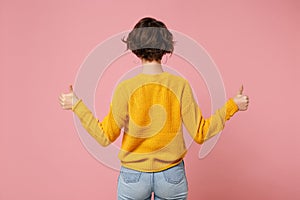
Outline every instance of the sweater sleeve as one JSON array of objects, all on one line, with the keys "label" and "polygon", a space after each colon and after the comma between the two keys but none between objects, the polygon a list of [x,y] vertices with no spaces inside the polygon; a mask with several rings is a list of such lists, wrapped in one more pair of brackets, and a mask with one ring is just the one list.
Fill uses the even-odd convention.
[{"label": "sweater sleeve", "polygon": [[212,137],[216,135],[225,128],[225,122],[231,118],[238,110],[238,108],[233,99],[229,99],[220,109],[216,110],[214,114],[212,114],[209,118],[205,119],[202,115],[201,111],[194,99],[192,91],[187,81],[184,88],[182,95],[182,104],[181,113],[183,122],[186,128],[196,143],[201,144]]},{"label": "sweater sleeve", "polygon": [[112,109],[110,109],[109,114],[104,118],[102,122],[99,122],[99,121],[87,107],[83,102],[84,101],[80,100],[72,107],[73,112],[77,115],[80,120],[82,125],[86,130],[99,144],[103,146],[107,146],[117,138],[120,134],[120,129],[117,125],[112,114]]}]

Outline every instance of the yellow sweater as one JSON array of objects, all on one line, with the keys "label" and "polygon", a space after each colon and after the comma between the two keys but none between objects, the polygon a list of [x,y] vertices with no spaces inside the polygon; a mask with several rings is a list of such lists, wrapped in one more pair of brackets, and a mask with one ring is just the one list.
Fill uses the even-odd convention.
[{"label": "yellow sweater", "polygon": [[91,112],[80,99],[72,109],[79,118],[84,127],[102,146],[106,146],[117,139],[123,127],[124,131],[119,157],[123,166],[133,169],[146,172],[154,172],[163,170],[171,167],[181,162],[186,153],[186,149],[184,141],[182,125],[184,125],[194,140],[200,144],[219,133],[224,128],[225,122],[239,110],[233,99],[229,99],[223,107],[218,110],[209,118],[205,119],[202,115],[200,110],[194,98],[188,81],[178,76],[165,72],[156,75],[140,74],[119,84],[115,90],[108,115],[104,118],[102,122],[95,118]]}]

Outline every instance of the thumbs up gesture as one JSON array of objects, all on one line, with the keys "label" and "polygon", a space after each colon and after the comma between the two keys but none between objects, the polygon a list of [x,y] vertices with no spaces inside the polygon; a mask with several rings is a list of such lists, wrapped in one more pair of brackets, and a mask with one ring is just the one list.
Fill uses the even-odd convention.
[{"label": "thumbs up gesture", "polygon": [[233,99],[234,101],[237,105],[240,111],[246,111],[248,108],[249,101],[249,97],[245,95],[243,95],[243,85],[242,85],[238,92],[238,93]]},{"label": "thumbs up gesture", "polygon": [[76,103],[79,99],[78,98],[73,91],[73,88],[71,84],[69,88],[69,93],[62,93],[59,97],[60,104],[63,109],[68,110],[72,109],[72,106],[76,104]]}]

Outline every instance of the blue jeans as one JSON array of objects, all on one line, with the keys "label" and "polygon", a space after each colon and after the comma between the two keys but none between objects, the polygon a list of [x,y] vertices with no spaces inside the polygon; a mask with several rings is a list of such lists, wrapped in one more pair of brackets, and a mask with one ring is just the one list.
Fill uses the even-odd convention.
[{"label": "blue jeans", "polygon": [[183,161],[175,166],[163,171],[157,172],[142,172],[122,167],[120,173],[118,180],[118,200],[151,200],[152,191],[154,194],[154,200],[170,200],[168,199],[176,200],[183,200],[187,199],[188,190],[188,186],[185,173],[184,163]]}]

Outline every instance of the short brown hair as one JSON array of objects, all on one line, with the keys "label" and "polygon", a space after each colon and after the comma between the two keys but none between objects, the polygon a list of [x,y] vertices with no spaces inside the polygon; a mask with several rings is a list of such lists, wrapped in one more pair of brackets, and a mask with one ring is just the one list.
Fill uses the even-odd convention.
[{"label": "short brown hair", "polygon": [[124,38],[121,40],[127,44],[127,49],[129,49],[138,57],[150,61],[157,60],[155,61],[161,60],[164,55],[168,53],[172,53],[174,49],[174,45],[173,36],[171,32],[169,31],[164,23],[153,18],[146,17],[143,18],[135,25],[133,30],[129,34],[126,40]]}]

